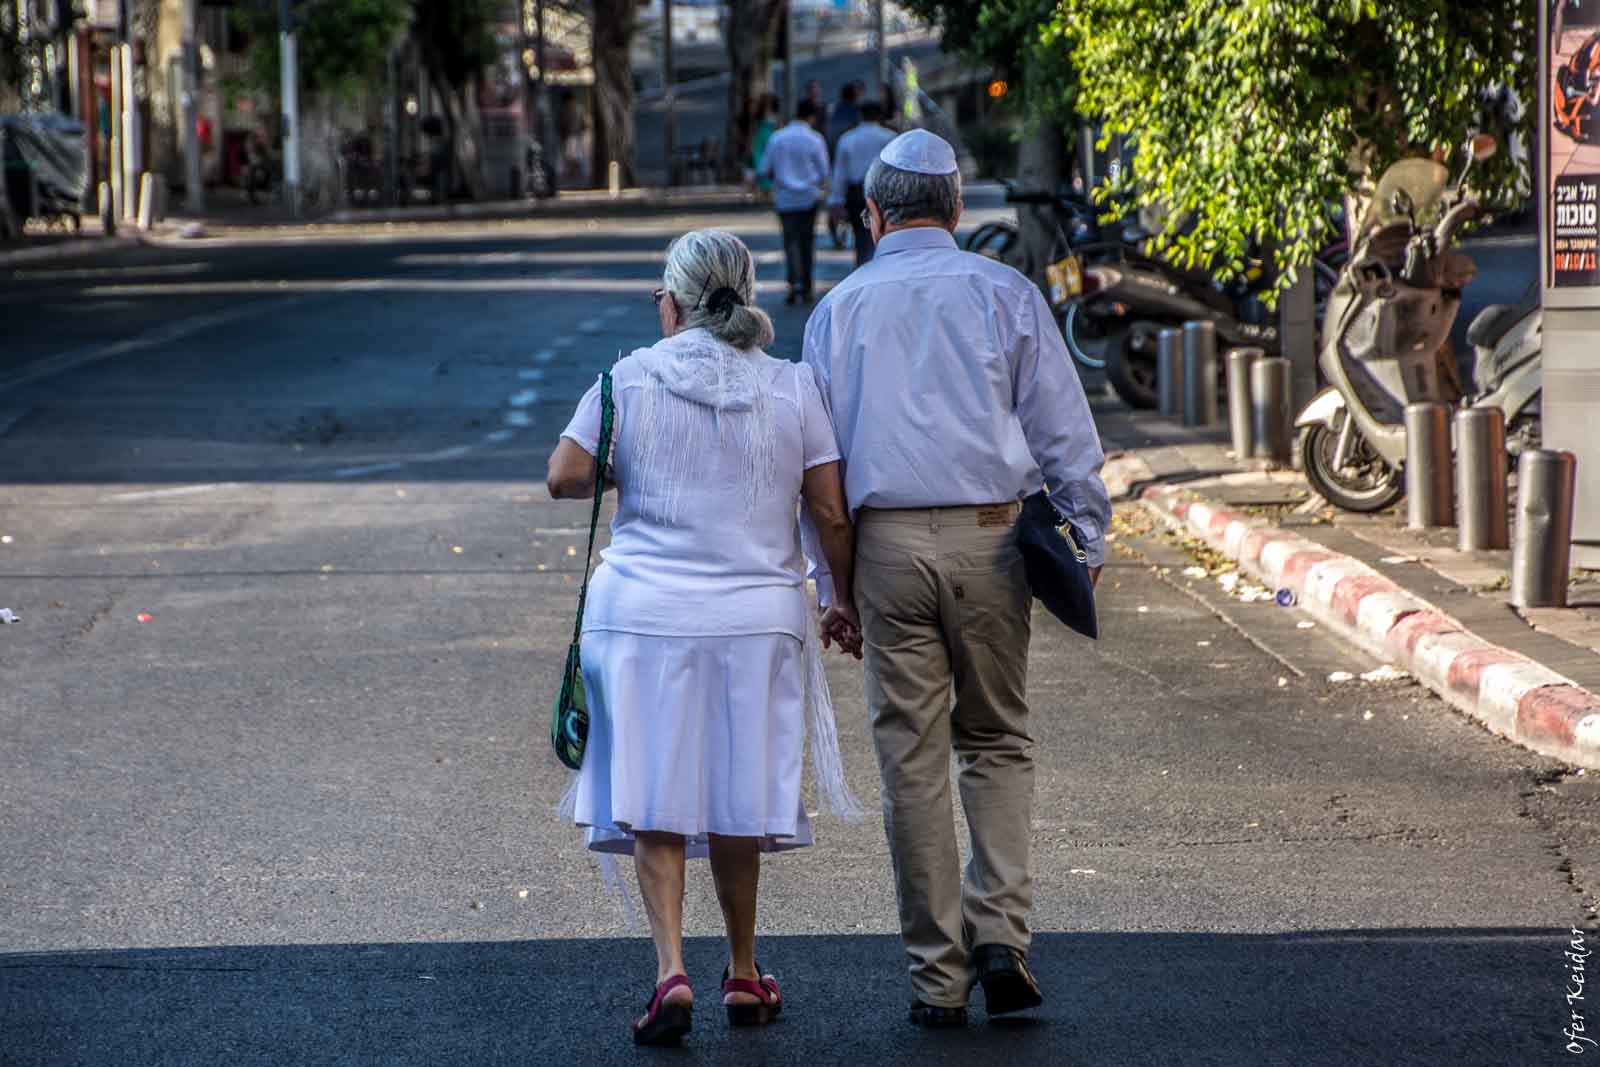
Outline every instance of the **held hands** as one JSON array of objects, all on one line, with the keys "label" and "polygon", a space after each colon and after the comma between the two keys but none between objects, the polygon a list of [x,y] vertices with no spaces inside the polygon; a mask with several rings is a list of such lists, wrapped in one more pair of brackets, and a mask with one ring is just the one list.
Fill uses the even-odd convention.
[{"label": "held hands", "polygon": [[853,603],[834,603],[824,611],[819,623],[820,638],[824,649],[829,649],[834,641],[838,644],[841,652],[852,655],[858,660],[862,658],[862,638],[859,618]]}]

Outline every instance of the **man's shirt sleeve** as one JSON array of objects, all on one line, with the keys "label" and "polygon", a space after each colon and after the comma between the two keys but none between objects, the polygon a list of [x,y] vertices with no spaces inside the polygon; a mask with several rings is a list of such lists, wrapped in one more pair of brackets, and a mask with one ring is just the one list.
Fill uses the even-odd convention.
[{"label": "man's shirt sleeve", "polygon": [[1016,409],[1029,449],[1042,474],[1052,504],[1071,524],[1092,567],[1105,563],[1105,535],[1111,516],[1110,500],[1099,473],[1105,458],[1086,395],[1047,302],[1034,285],[1019,286],[1014,297],[1022,302],[1014,319],[1017,334],[1013,347],[1013,371]]},{"label": "man's shirt sleeve", "polygon": [[[831,422],[832,417],[831,406],[830,381],[827,371],[825,355],[821,350],[822,340],[826,335],[829,309],[825,306],[818,308],[808,319],[804,333],[802,361],[813,373],[823,407]],[[824,609],[832,604],[834,597],[833,581],[825,556],[821,549],[821,539],[808,510],[803,501],[800,507],[800,528],[802,548],[808,563],[808,577],[815,580],[819,606]]]}]

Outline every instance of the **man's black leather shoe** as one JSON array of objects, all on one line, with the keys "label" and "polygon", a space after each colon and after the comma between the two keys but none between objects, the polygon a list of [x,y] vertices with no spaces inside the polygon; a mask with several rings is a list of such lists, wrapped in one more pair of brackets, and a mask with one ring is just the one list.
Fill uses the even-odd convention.
[{"label": "man's black leather shoe", "polygon": [[912,1003],[909,1013],[909,1021],[915,1025],[930,1029],[965,1028],[968,1022],[966,1007],[945,1007],[926,1004],[919,1000]]},{"label": "man's black leather shoe", "polygon": [[972,951],[977,978],[983,989],[987,1014],[993,1016],[1027,1010],[1041,1005],[1044,998],[1020,951],[1011,947],[997,944],[979,945]]}]

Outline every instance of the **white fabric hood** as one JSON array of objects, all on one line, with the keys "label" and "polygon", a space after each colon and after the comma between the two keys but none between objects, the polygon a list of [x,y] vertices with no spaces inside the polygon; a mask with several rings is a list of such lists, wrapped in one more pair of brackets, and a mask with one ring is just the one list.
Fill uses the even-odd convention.
[{"label": "white fabric hood", "polygon": [[693,328],[664,339],[647,349],[637,350],[634,354],[651,377],[660,381],[667,391],[683,399],[723,412],[749,411],[755,409],[760,385],[756,369],[762,354],[754,351],[745,353],[715,338],[705,328]]}]

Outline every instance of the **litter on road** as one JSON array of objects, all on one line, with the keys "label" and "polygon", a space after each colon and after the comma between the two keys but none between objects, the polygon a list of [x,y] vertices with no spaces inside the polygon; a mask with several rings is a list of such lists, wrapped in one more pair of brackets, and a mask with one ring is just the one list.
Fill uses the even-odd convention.
[{"label": "litter on road", "polygon": [[1360,675],[1363,681],[1371,683],[1384,683],[1405,680],[1411,678],[1410,674],[1391,665],[1386,664]]},{"label": "litter on road", "polygon": [[1303,620],[1297,623],[1297,629],[1306,630],[1315,628],[1316,624],[1315,622],[1308,620]]},{"label": "litter on road", "polygon": [[11,609],[0,609],[0,624],[9,624],[18,623],[22,620]]},{"label": "litter on road", "polygon": [[136,615],[137,622],[142,623],[153,621],[154,616],[148,613],[140,613]]},{"label": "litter on road", "polygon": [[1354,680],[1355,675],[1350,672],[1341,670],[1333,672],[1328,676],[1328,682],[1337,684],[1348,682]]}]

